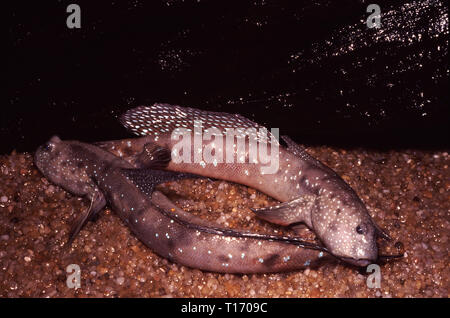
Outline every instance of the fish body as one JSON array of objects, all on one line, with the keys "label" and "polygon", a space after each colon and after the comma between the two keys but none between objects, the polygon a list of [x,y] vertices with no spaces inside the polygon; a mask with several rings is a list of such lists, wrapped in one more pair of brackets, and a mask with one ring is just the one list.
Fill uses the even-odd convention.
[{"label": "fish body", "polygon": [[[178,177],[172,173],[165,175],[161,171],[149,169],[154,162],[147,162],[147,169],[131,169],[133,165],[96,146],[75,141],[63,141],[54,136],[49,142],[38,148],[35,154],[35,163],[39,170],[52,182],[77,195],[84,196],[91,200],[91,210],[79,219],[80,224],[72,231],[74,236],[85,221],[108,203],[123,221],[141,241],[159,255],[179,264],[208,271],[230,273],[259,273],[295,270],[316,265],[328,257],[322,250],[306,248],[301,244],[294,244],[295,240],[279,237],[262,235],[219,228],[178,208],[160,192],[153,189],[155,185],[166,180],[172,180]],[[147,151],[155,159],[155,151]]]},{"label": "fish body", "polygon": [[[258,217],[277,224],[290,225],[302,222],[312,229],[328,250],[335,256],[349,263],[361,266],[365,266],[377,260],[378,252],[376,241],[378,235],[387,236],[372,220],[364,204],[352,188],[334,171],[307,153],[305,149],[287,137],[282,137],[288,147],[280,145],[277,139],[263,127],[240,115],[204,111],[192,108],[163,104],[155,104],[151,106],[141,106],[127,111],[120,119],[123,125],[134,133],[143,137],[137,138],[97,143],[100,147],[127,161],[135,167],[142,166],[147,160],[143,151],[146,145],[153,144],[169,149],[172,153],[172,159],[165,169],[173,171],[184,172],[235,182],[254,188],[282,202],[280,205],[263,209],[254,210]],[[257,151],[251,150],[250,133],[237,134],[228,140],[227,130],[247,131],[252,128],[263,130],[262,134],[252,135],[256,140],[266,142],[267,153]],[[188,134],[184,143],[189,146],[180,151],[181,131]],[[198,139],[200,125],[204,135],[199,145]],[[243,137],[245,146],[238,144]],[[208,130],[214,130],[216,134],[208,134]],[[226,158],[234,158],[234,161],[226,162]],[[205,153],[209,155],[209,160],[205,160]],[[216,154],[223,155],[218,161]],[[276,162],[266,160],[268,156]],[[226,141],[232,141],[231,147]],[[190,152],[186,156],[186,148]]]}]

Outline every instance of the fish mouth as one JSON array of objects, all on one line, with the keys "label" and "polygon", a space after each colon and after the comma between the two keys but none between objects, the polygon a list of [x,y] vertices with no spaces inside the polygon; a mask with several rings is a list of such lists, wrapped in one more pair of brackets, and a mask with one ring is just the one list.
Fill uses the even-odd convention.
[{"label": "fish mouth", "polygon": [[355,265],[361,267],[365,267],[370,264],[374,262],[373,260],[365,259],[356,259],[349,257],[341,257],[342,260],[353,265]]}]

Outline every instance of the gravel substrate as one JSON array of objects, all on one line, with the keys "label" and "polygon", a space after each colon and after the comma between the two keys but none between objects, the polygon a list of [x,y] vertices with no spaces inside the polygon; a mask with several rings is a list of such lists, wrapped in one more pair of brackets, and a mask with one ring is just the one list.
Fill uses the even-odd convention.
[{"label": "gravel substrate", "polygon": [[[403,259],[381,264],[381,288],[368,288],[366,282],[368,275],[365,270],[351,267],[334,260],[318,268],[278,274],[240,275],[210,273],[174,264],[156,255],[133,236],[128,229],[110,209],[105,209],[95,222],[88,223],[69,249],[64,246],[71,223],[80,212],[88,208],[89,203],[49,183],[33,166],[31,154],[12,153],[8,156],[0,156],[0,297],[267,297],[449,297],[449,263],[450,199],[449,156],[447,152],[404,151],[378,152],[362,150],[344,150],[325,147],[307,148],[312,154],[337,171],[356,191],[367,205],[376,222],[390,233],[393,242],[378,241],[383,254],[406,252]],[[174,182],[159,187],[181,208],[225,226],[267,233],[294,233],[255,219],[249,208],[275,204],[274,200],[250,188],[230,183],[205,179]],[[78,264],[81,269],[81,289],[68,288],[66,268],[69,264]],[[306,229],[301,236],[311,239],[315,236]]]}]

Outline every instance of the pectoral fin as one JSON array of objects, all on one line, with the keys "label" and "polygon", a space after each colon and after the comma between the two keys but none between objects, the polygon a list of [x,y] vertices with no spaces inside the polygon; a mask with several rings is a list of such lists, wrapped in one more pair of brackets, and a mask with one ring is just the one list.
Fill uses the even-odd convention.
[{"label": "pectoral fin", "polygon": [[316,196],[308,195],[304,195],[300,197],[291,201],[285,202],[278,205],[260,209],[251,209],[260,218],[275,224],[286,226],[294,223],[305,222],[309,227],[310,223],[310,212],[315,203]]},{"label": "pectoral fin", "polygon": [[95,216],[106,204],[106,200],[103,194],[99,191],[95,191],[91,199],[91,203],[89,209],[84,212],[77,218],[73,224],[69,233],[69,240],[65,245],[70,246],[75,238],[87,222]]}]

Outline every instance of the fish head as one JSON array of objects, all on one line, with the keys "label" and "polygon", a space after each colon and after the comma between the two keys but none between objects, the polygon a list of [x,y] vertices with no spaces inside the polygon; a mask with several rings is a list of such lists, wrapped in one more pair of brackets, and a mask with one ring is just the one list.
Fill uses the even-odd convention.
[{"label": "fish head", "polygon": [[365,206],[355,194],[343,199],[332,198],[325,196],[316,200],[316,205],[312,213],[311,218],[314,230],[331,254],[348,263],[358,266],[366,266],[376,261],[378,257],[378,250],[376,242],[377,234],[376,227]]},{"label": "fish head", "polygon": [[83,196],[92,191],[93,185],[92,181],[87,171],[86,165],[82,158],[76,154],[71,143],[66,141],[62,141],[58,136],[53,136],[49,141],[42,145],[35,151],[34,162],[37,167],[46,178],[53,183],[76,195]]}]

